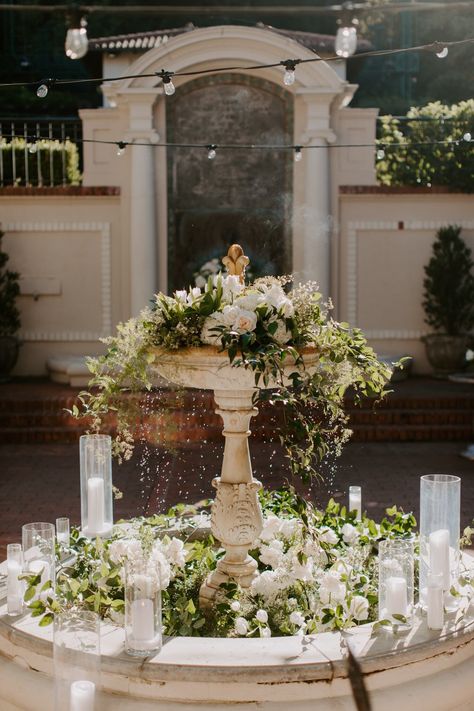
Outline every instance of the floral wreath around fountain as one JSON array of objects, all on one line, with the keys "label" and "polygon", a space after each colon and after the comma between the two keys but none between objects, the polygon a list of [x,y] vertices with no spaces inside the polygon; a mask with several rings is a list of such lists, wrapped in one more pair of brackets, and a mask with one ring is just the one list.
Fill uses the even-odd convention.
[{"label": "floral wreath around fountain", "polygon": [[[90,539],[74,528],[69,542],[59,547],[55,595],[40,574],[27,576],[26,599],[33,614],[46,626],[61,609],[79,605],[121,624],[126,610],[124,567],[129,569],[127,584],[138,586],[146,579],[148,598],[161,591],[163,603],[163,631],[168,635],[237,637],[305,634],[346,628],[378,619],[376,626],[406,624],[404,615],[394,614],[383,620],[378,609],[379,571],[379,544],[386,540],[410,542],[413,579],[413,547],[418,548],[414,515],[391,508],[380,524],[331,500],[323,512],[304,500],[290,484],[274,492],[259,491],[261,485],[252,478],[249,456],[244,479],[225,480],[226,456],[224,452],[223,476],[212,481],[218,493],[209,515],[209,501],[195,506],[179,504],[166,514],[137,518],[114,527],[111,537]],[[320,305],[320,296],[313,283],[289,288],[289,279],[263,278],[245,287],[244,274],[248,261],[240,247],[233,245],[224,261],[229,273],[210,278],[203,290],[197,287],[168,296],[159,293],[153,306],[119,328],[117,336],[108,339],[108,354],[89,362],[96,391],[81,394],[83,413],[91,415],[96,429],[110,410],[117,412],[118,428],[115,449],[119,457],[130,457],[133,443],[131,424],[137,401],[122,394],[151,388],[150,371],[180,355],[203,352],[220,353],[228,367],[250,371],[250,405],[233,405],[225,391],[214,390],[225,424],[224,436],[247,442],[249,421],[258,398],[282,404],[287,418],[280,434],[292,474],[307,480],[316,474],[318,463],[329,453],[337,453],[348,436],[342,398],[350,385],[355,397],[383,395],[391,371],[379,362],[360,331],[330,318]],[[227,486],[236,498],[240,518],[250,506],[249,522],[228,533],[222,522],[222,498]],[[474,578],[466,571],[451,588],[450,595],[465,600],[457,606],[460,611],[469,604]],[[240,424],[231,433],[225,407]],[[465,543],[473,531],[465,531]]]}]

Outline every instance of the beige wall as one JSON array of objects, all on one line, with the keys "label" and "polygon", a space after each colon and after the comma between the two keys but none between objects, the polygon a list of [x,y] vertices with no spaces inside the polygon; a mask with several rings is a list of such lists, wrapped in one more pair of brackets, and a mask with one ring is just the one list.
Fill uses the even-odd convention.
[{"label": "beige wall", "polygon": [[423,288],[424,266],[429,260],[436,231],[445,224],[457,224],[463,227],[462,236],[474,251],[474,200],[472,195],[432,193],[385,191],[376,189],[365,194],[340,194],[340,207],[338,247],[339,258],[335,268],[338,280],[333,292],[339,318],[350,322],[362,328],[379,354],[412,355],[415,359],[414,365],[416,372],[430,372],[420,337],[428,331],[421,304]]},{"label": "beige wall", "polygon": [[120,196],[38,196],[0,195],[0,225],[5,234],[4,247],[10,256],[9,266],[21,273],[21,294],[19,301],[22,323],[20,336],[24,342],[15,374],[20,375],[40,374],[46,371],[45,364],[48,356],[64,354],[93,354],[101,351],[100,337],[110,334],[114,325],[120,320],[127,317],[128,306],[121,287],[128,269],[121,241]]}]

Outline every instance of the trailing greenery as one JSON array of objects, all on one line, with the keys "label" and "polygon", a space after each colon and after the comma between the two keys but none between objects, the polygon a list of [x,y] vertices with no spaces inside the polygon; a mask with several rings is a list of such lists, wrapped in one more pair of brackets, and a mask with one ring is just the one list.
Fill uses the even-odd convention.
[{"label": "trailing greenery", "polygon": [[474,326],[474,277],[473,270],[474,264],[471,251],[460,236],[461,228],[453,224],[439,229],[433,244],[433,253],[428,263],[424,268],[425,274],[424,283],[423,305],[426,323],[438,332],[451,335],[460,335],[467,334]]},{"label": "trailing greenery", "polygon": [[[32,185],[58,186],[63,184],[63,176],[67,185],[79,185],[81,180],[79,169],[79,154],[77,145],[68,140],[64,141],[43,139],[39,140],[35,143],[26,142],[23,138],[17,138],[10,140],[0,139],[0,150],[3,162],[3,179],[5,184],[11,184],[19,186]],[[28,169],[28,182],[26,172],[26,165]],[[15,161],[15,173],[13,169]]]},{"label": "trailing greenery", "polygon": [[[413,119],[406,123],[387,115],[382,118],[377,147],[383,148],[385,155],[376,165],[378,181],[383,185],[395,186],[399,185],[414,186],[447,186],[454,191],[470,193],[474,191],[474,152],[469,142],[464,139],[465,134],[471,134],[474,142],[474,98],[449,106],[437,101],[422,107],[411,108],[407,114],[407,119]],[[440,141],[439,145],[422,145],[423,143]],[[402,143],[404,147],[392,147],[393,143]]]},{"label": "trailing greenery", "polygon": [[[124,610],[124,589],[121,569],[114,552],[120,545],[126,550],[127,541],[140,540],[145,547],[153,540],[161,541],[162,549],[175,552],[168,554],[173,571],[168,587],[162,591],[164,633],[173,636],[251,636],[288,635],[346,628],[377,619],[377,553],[379,541],[388,538],[411,537],[416,523],[413,515],[391,507],[379,524],[363,515],[361,522],[356,520],[356,515],[331,499],[325,510],[318,510],[287,486],[275,492],[261,492],[261,502],[264,513],[264,528],[254,550],[250,552],[258,564],[259,574],[250,589],[244,590],[233,582],[223,585],[213,609],[204,611],[199,606],[199,588],[224,552],[216,546],[209,530],[210,521],[207,508],[179,505],[164,515],[134,519],[123,529],[117,525],[110,540],[89,540],[73,528],[69,547],[58,550],[58,571],[55,599],[49,582],[39,589],[41,575],[29,576],[25,597],[33,616],[39,617],[41,626],[49,624],[58,610],[71,606],[78,606],[98,612],[102,617],[121,624]],[[184,541],[181,563],[176,554],[179,547],[171,536],[178,536]],[[72,563],[60,564],[65,555],[74,555]]]},{"label": "trailing greenery", "polygon": [[[105,356],[88,361],[93,376],[90,385],[99,389],[81,394],[82,408],[73,411],[76,416],[85,415],[92,416],[94,429],[99,430],[104,417],[111,410],[118,414],[118,434],[114,448],[119,457],[130,457],[133,446],[133,426],[137,413],[126,412],[131,400],[123,398],[123,393],[151,389],[150,373],[153,366],[159,370],[160,353],[210,344],[227,353],[233,367],[250,369],[255,374],[256,398],[282,403],[285,419],[279,433],[292,473],[307,480],[318,473],[318,465],[329,452],[338,455],[351,433],[347,426],[343,397],[348,387],[352,387],[355,399],[383,396],[392,370],[379,361],[361,331],[333,320],[322,306],[314,282],[299,286],[285,293],[289,280],[270,277],[258,280],[249,286],[243,286],[236,276],[211,276],[204,290],[195,287],[187,291],[178,291],[171,297],[158,293],[153,307],[142,312],[139,317],[119,326],[117,336],[106,339],[109,349]],[[307,369],[302,354],[307,346],[317,351],[318,361],[315,368]]]},{"label": "trailing greenery", "polygon": [[10,336],[14,336],[20,327],[20,313],[16,305],[16,300],[20,292],[19,281],[19,273],[9,270],[6,266],[10,256],[2,251],[2,240],[4,233],[0,231],[0,337]]}]

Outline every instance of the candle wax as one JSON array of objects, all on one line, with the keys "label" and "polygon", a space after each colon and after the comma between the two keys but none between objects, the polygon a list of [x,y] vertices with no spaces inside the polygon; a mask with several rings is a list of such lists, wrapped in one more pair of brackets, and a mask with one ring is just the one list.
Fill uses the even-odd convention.
[{"label": "candle wax", "polygon": [[349,510],[352,511],[356,510],[357,514],[357,519],[361,519],[361,493],[356,494],[352,493],[349,496]]},{"label": "candle wax", "polygon": [[389,615],[399,614],[405,616],[407,615],[407,586],[405,578],[399,577],[389,577],[386,582],[386,589],[385,606]]},{"label": "candle wax", "polygon": [[9,560],[7,566],[8,575],[7,582],[7,610],[9,614],[18,614],[22,611],[23,603],[23,582],[17,578],[22,574],[22,568],[19,562],[15,560]]},{"label": "candle wax", "polygon": [[427,593],[427,624],[429,629],[434,630],[442,630],[444,623],[444,594],[442,584],[436,585],[432,585],[428,584]]},{"label": "candle wax", "polygon": [[94,711],[95,703],[95,685],[93,682],[86,680],[79,680],[71,683],[70,690],[70,698],[69,711]]},{"label": "candle wax", "polygon": [[100,477],[90,477],[87,482],[88,523],[87,527],[90,534],[98,534],[104,530],[105,509],[104,502],[104,480]]},{"label": "candle wax", "polygon": [[442,575],[442,585],[444,590],[449,590],[451,585],[450,576],[449,543],[449,531],[446,529],[440,529],[429,534],[429,549],[430,571],[431,575]]},{"label": "candle wax", "polygon": [[137,642],[150,642],[154,640],[155,634],[154,607],[152,599],[136,599],[131,604],[131,614],[132,636],[133,640]]}]

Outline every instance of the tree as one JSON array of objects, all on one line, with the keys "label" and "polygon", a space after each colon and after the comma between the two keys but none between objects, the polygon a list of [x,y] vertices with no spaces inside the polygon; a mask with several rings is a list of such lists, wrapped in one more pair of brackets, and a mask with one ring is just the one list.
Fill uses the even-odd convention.
[{"label": "tree", "polygon": [[425,321],[438,332],[450,335],[460,335],[468,333],[474,326],[474,277],[472,270],[474,263],[471,255],[471,251],[460,236],[461,228],[453,224],[442,228],[438,231],[433,246],[433,254],[429,262],[424,268],[425,273],[423,306],[426,314]]}]

